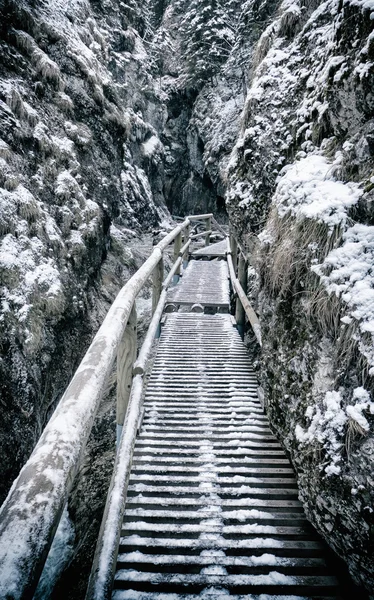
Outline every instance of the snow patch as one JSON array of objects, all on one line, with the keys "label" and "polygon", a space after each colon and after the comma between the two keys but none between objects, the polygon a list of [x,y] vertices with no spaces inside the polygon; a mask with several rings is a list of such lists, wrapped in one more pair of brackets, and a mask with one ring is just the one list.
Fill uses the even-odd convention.
[{"label": "snow patch", "polygon": [[325,223],[331,228],[338,225],[344,225],[347,221],[347,210],[358,202],[363,193],[356,183],[345,183],[333,180],[332,175],[334,163],[329,163],[322,155],[312,154],[289,166],[285,167],[281,173],[273,201],[277,208],[279,215],[283,217],[291,213],[296,219],[309,218]]}]

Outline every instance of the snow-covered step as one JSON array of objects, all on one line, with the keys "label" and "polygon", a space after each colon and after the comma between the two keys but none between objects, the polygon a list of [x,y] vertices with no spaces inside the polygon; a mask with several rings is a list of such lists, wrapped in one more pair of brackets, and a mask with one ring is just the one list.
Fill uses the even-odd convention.
[{"label": "snow-covered step", "polygon": [[[192,422],[187,421],[186,425],[178,425],[174,423],[169,424],[168,431],[172,435],[176,435],[180,434],[185,438],[193,436],[201,432],[204,433],[208,430],[219,436],[223,433],[225,438],[236,437],[243,437],[245,433],[253,433],[257,439],[275,439],[269,428],[262,425],[237,424],[234,426],[231,424],[226,424],[226,427],[215,423],[214,421]],[[162,422],[150,422],[148,421],[143,422],[143,432],[146,433],[164,431],[166,423]],[[251,439],[250,435],[247,439]]]},{"label": "snow-covered step", "polygon": [[197,524],[187,524],[175,523],[169,524],[156,522],[152,523],[139,520],[124,523],[124,532],[151,532],[155,534],[169,537],[171,535],[179,536],[185,534],[208,533],[220,533],[221,535],[230,534],[236,538],[245,538],[250,535],[255,536],[281,536],[286,538],[290,537],[305,536],[308,532],[310,536],[312,533],[306,531],[305,527],[278,526],[259,524],[222,525],[221,519],[213,518],[208,518]]},{"label": "snow-covered step", "polygon": [[221,486],[215,482],[203,483],[197,483],[195,487],[184,485],[154,485],[142,483],[130,484],[128,488],[128,494],[133,495],[136,493],[141,493],[144,495],[200,495],[206,493],[215,493],[227,496],[238,496],[267,497],[286,498],[292,496],[297,497],[296,490],[292,488],[285,488],[284,485],[281,489],[271,488],[268,485],[263,487],[253,484],[253,486],[247,485],[241,485],[237,487]]},{"label": "snow-covered step", "polygon": [[286,587],[293,593],[310,593],[313,588],[323,588],[325,592],[337,588],[337,581],[335,577],[328,576],[288,575],[272,569],[268,574],[252,575],[228,575],[224,569],[216,567],[216,575],[213,568],[207,568],[206,573],[197,575],[183,574],[170,574],[147,572],[141,572],[134,570],[119,569],[115,577],[115,582],[118,587],[124,582],[131,582],[134,587],[135,583],[146,582],[156,587],[162,586],[165,591],[171,591],[176,588],[193,587],[204,587],[212,585],[229,587],[230,589],[241,588],[237,591],[248,593],[259,590],[263,593],[269,591],[276,586]]},{"label": "snow-covered step", "polygon": [[177,507],[177,509],[182,506],[193,507],[199,510],[208,506],[212,508],[222,507],[222,508],[230,507],[231,510],[236,509],[248,509],[249,507],[261,509],[266,508],[270,508],[274,511],[282,511],[300,509],[302,512],[302,504],[297,498],[293,499],[286,498],[281,500],[265,498],[266,499],[247,497],[241,498],[237,497],[233,498],[209,497],[209,504],[207,504],[207,497],[203,495],[195,498],[176,496],[159,497],[159,503],[155,505],[154,498],[144,496],[138,494],[127,497],[127,506],[157,506],[157,508],[164,507]]},{"label": "snow-covered step", "polygon": [[184,549],[189,552],[193,552],[197,551],[201,552],[207,549],[214,550],[222,550],[231,555],[246,555],[243,551],[249,550],[252,555],[261,555],[265,553],[270,553],[280,556],[320,556],[323,551],[324,546],[320,541],[312,540],[295,540],[277,539],[270,536],[265,537],[253,536],[249,536],[245,539],[235,539],[225,538],[217,534],[207,534],[195,538],[187,537],[181,538],[173,537],[148,537],[135,534],[120,538],[120,552],[123,552],[125,547],[136,548],[145,548],[149,552],[153,549],[166,548],[170,551],[174,549]]},{"label": "snow-covered step", "polygon": [[210,414],[212,418],[225,418],[229,417],[234,418],[255,418],[264,421],[268,423],[267,417],[264,415],[262,407],[259,403],[254,403],[252,399],[246,402],[246,407],[244,404],[240,407],[233,408],[229,406],[215,406],[210,403],[209,406],[202,405],[196,406],[196,403],[188,403],[186,407],[181,405],[163,403],[162,401],[148,401],[145,410],[145,415],[156,412],[157,413],[172,418],[183,418],[184,415],[187,418],[192,417],[201,413]]},{"label": "snow-covered step", "polygon": [[144,416],[144,423],[156,421],[164,425],[175,425],[178,427],[184,427],[192,425],[200,426],[203,423],[208,422],[212,423],[216,426],[228,425],[229,427],[238,426],[254,425],[267,428],[270,432],[268,421],[264,415],[257,414],[253,415],[232,413],[224,413],[213,415],[208,412],[202,411],[197,411],[192,414],[188,412],[173,414],[172,410],[167,414],[151,409],[146,409]]},{"label": "snow-covered step", "polygon": [[[275,468],[278,466],[290,467],[290,461],[281,454],[281,457],[259,458],[256,456],[245,456],[245,463],[248,467],[242,467],[243,461],[243,457],[239,458],[230,457],[226,458],[215,454],[209,455],[205,461],[202,456],[178,455],[178,459],[174,456],[153,454],[148,456],[143,454],[137,454],[134,459],[133,464],[134,468],[138,465],[142,468],[146,462],[150,464],[149,460],[156,469],[168,465],[172,466],[189,465],[195,468],[209,460],[213,460],[216,465],[220,467],[222,473],[226,468],[235,469],[237,468],[242,469],[246,468],[250,469],[255,466]],[[289,469],[293,474],[293,469]]]},{"label": "snow-covered step", "polygon": [[338,599],[337,583],[324,559],[324,546],[303,514],[293,470],[281,445],[272,433],[257,394],[257,383],[245,349],[228,315],[207,315],[184,313],[174,313],[167,316],[146,390],[142,426],[136,442],[120,542],[112,600],[194,600],[203,596],[211,599],[276,600]]},{"label": "snow-covered step", "polygon": [[171,509],[166,510],[150,508],[139,506],[135,509],[127,508],[124,520],[127,522],[137,517],[144,519],[168,520],[171,519],[175,520],[194,521],[199,521],[213,516],[221,519],[225,522],[230,521],[238,521],[241,523],[255,522],[264,523],[281,523],[290,522],[292,525],[299,521],[306,522],[306,518],[303,513],[271,512],[263,510],[253,509],[229,510],[224,510],[220,507],[213,506],[211,507],[204,506],[197,510],[189,510],[185,509],[180,511]]},{"label": "snow-covered step", "polygon": [[285,567],[295,569],[316,569],[321,570],[326,568],[326,561],[322,558],[304,558],[294,557],[290,558],[268,554],[263,554],[259,556],[237,557],[239,556],[226,556],[223,552],[219,551],[204,552],[200,555],[154,555],[136,551],[129,553],[123,553],[118,556],[120,564],[140,564],[147,565],[149,570],[153,566],[156,568],[160,566],[175,566],[179,565],[188,566],[196,566],[201,568],[212,564],[212,559],[219,566],[229,567],[229,570],[235,570],[239,567],[245,567],[254,569],[260,569],[264,567],[269,567],[281,569]]},{"label": "snow-covered step", "polygon": [[194,465],[185,465],[180,463],[176,466],[161,464],[163,465],[147,464],[133,464],[132,472],[136,473],[141,470],[144,473],[158,473],[179,472],[185,474],[191,473],[195,475],[206,469],[216,470],[220,476],[225,475],[232,475],[265,476],[265,475],[270,477],[277,476],[290,477],[294,478],[294,473],[292,468],[284,468],[278,467],[272,468],[248,466],[237,466],[237,467],[217,465],[214,459],[209,463],[201,463],[202,467]]},{"label": "snow-covered step", "polygon": [[[174,484],[192,484],[199,485],[205,481],[214,481],[224,488],[224,484],[231,486],[238,485],[251,485],[258,486],[262,485],[278,487],[279,486],[296,487],[296,479],[287,477],[280,478],[276,477],[253,476],[252,474],[240,475],[230,475],[218,473],[209,465],[205,471],[201,471],[198,476],[187,474],[189,473],[157,475],[157,482],[153,481],[153,485],[158,485],[162,483]],[[148,482],[154,480],[154,474],[146,473],[147,474],[133,472],[130,480],[134,483],[139,482]]]},{"label": "snow-covered step", "polygon": [[[288,591],[286,596],[267,594],[265,598],[263,594],[250,594],[250,597],[246,594],[232,594],[224,588],[218,588],[211,586],[208,590],[204,591],[204,597],[208,600],[284,600],[312,600],[316,600],[316,595],[290,595]],[[166,596],[163,592],[149,592],[118,589],[113,591],[112,600],[165,600]],[[201,600],[201,594],[188,594],[184,593],[179,594],[171,593],[167,596],[168,600]],[[342,600],[334,592],[333,595],[318,595],[318,600]]]},{"label": "snow-covered step", "polygon": [[[228,446],[247,448],[256,448],[265,450],[269,448],[274,449],[281,448],[280,444],[274,441],[270,440],[265,441],[249,439],[229,438],[224,441],[220,438],[211,439],[211,436],[207,435],[205,437],[211,442],[212,446],[211,445],[212,450],[224,449]],[[159,446],[166,448],[180,447],[181,443],[177,438],[171,439],[159,439],[154,436],[147,435],[144,433],[139,437],[138,444],[152,446],[152,445]],[[200,448],[200,442],[190,439],[183,439],[183,444],[185,448]]]}]

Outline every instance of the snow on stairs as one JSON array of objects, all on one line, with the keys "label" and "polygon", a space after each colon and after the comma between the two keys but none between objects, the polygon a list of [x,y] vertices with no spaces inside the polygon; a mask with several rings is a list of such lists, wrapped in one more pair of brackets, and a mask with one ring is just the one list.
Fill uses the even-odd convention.
[{"label": "snow on stairs", "polygon": [[206,259],[215,258],[225,258],[227,249],[227,243],[226,239],[203,247],[196,250],[192,253],[192,257],[196,259],[197,258],[208,258]]},{"label": "snow on stairs", "polygon": [[144,421],[136,444],[114,584],[113,600],[191,600],[203,597],[219,600],[226,598],[253,600],[288,600],[338,597],[337,582],[326,565],[323,545],[305,518],[298,496],[293,470],[282,448],[271,432],[256,393],[257,384],[245,349],[228,315],[174,314],[167,317],[146,392]]},{"label": "snow on stairs", "polygon": [[222,312],[228,312],[230,304],[229,289],[229,275],[226,261],[200,261],[192,260],[189,263],[179,283],[168,291],[168,301],[180,306],[199,304],[205,307],[214,307],[218,309]]}]

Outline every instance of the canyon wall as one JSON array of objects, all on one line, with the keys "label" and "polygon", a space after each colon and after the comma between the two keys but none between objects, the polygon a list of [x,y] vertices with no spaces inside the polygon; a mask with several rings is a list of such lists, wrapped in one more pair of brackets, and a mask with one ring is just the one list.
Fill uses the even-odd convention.
[{"label": "canyon wall", "polygon": [[373,336],[374,332],[373,289],[374,211],[374,137],[374,38],[373,27],[374,3],[366,1],[286,2],[278,7],[254,50],[252,78],[242,118],[242,129],[230,159],[227,184],[227,211],[241,242],[251,253],[250,281],[252,298],[261,319],[264,342],[259,371],[265,405],[273,427],[289,452],[297,472],[301,498],[309,518],[333,549],[346,560],[354,580],[373,590],[374,472]]},{"label": "canyon wall", "polygon": [[[68,3],[52,0],[47,2],[7,0],[1,4],[0,103],[0,278],[1,292],[0,367],[2,418],[0,426],[0,449],[3,460],[0,494],[1,500],[33,447],[98,325],[97,304],[115,298],[113,294],[126,281],[135,263],[130,251],[126,253],[126,234],[131,241],[134,232],[158,225],[166,213],[163,194],[163,147],[156,132],[164,125],[165,111],[154,84],[144,47],[148,16],[139,3],[75,0]],[[118,257],[112,276],[117,285],[105,290],[101,268],[109,254]]]}]

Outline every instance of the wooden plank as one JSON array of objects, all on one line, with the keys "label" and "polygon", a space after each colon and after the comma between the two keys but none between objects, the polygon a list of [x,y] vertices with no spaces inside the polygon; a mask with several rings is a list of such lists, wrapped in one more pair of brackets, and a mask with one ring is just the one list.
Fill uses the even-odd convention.
[{"label": "wooden plank", "polygon": [[195,257],[224,258],[226,255],[226,240],[221,241],[204,247],[194,251],[191,256]]}]

